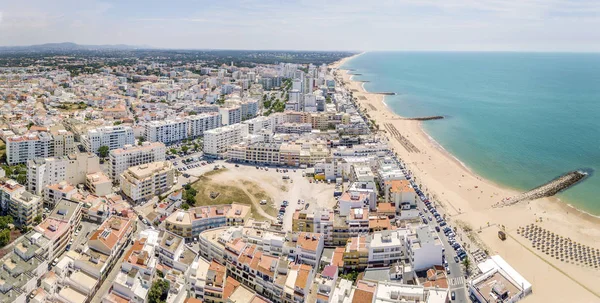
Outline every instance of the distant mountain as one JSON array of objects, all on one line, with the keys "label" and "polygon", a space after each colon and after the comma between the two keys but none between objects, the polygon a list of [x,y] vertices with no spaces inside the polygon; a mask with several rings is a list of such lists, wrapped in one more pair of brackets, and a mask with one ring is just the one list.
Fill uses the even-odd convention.
[{"label": "distant mountain", "polygon": [[152,47],[146,46],[135,46],[122,44],[110,45],[82,45],[71,42],[64,42],[62,43],[50,43],[34,45],[26,46],[0,46],[0,51],[32,51],[36,52],[51,51],[65,51],[88,50],[123,50],[144,49],[148,49]]}]

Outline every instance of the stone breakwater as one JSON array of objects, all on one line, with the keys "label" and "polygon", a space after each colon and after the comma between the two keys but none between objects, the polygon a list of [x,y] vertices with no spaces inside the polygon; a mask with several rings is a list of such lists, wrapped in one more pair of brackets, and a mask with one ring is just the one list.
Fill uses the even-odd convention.
[{"label": "stone breakwater", "polygon": [[370,94],[383,95],[396,95],[396,93],[394,92],[370,92]]},{"label": "stone breakwater", "polygon": [[402,119],[404,120],[413,120],[420,121],[437,120],[444,119],[444,116],[428,116],[424,117],[415,117],[409,118],[411,117],[405,118]]},{"label": "stone breakwater", "polygon": [[565,190],[579,182],[589,175],[587,172],[579,171],[571,171],[551,181],[533,189],[513,197],[503,199],[502,201],[493,206],[500,207],[515,204],[522,201],[527,201],[552,196],[563,190]]}]

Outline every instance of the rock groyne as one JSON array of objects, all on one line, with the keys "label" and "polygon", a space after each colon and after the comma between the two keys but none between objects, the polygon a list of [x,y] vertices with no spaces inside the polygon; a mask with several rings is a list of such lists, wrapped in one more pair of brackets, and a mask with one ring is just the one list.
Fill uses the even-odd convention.
[{"label": "rock groyne", "polygon": [[387,95],[396,95],[396,93],[394,92],[372,92],[371,94]]},{"label": "rock groyne", "polygon": [[444,116],[428,116],[426,117],[421,117],[403,118],[403,120],[413,120],[420,121],[435,120],[444,119]]},{"label": "rock groyne", "polygon": [[498,206],[512,205],[522,201],[528,201],[538,199],[540,198],[553,196],[559,192],[567,189],[579,182],[589,175],[587,172],[577,170],[569,172],[551,181],[533,189],[513,197],[507,198],[498,203]]}]

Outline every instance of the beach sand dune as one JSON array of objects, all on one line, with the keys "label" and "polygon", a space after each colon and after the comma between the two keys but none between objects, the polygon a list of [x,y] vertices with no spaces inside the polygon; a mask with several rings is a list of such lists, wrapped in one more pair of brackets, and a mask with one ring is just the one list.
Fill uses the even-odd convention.
[{"label": "beach sand dune", "polygon": [[[423,187],[440,202],[450,215],[450,220],[462,220],[476,230],[482,227],[482,231],[477,234],[490,250],[489,254],[499,254],[533,284],[533,295],[526,298],[524,302],[600,302],[600,270],[580,266],[556,260],[538,252],[523,238],[516,233],[516,228],[540,221],[538,225],[557,234],[592,247],[600,248],[600,220],[576,210],[554,198],[545,198],[517,204],[509,207],[495,208],[491,206],[504,198],[518,195],[517,191],[497,185],[475,174],[445,150],[421,129],[421,121],[405,120],[391,111],[385,104],[383,95],[369,93],[364,90],[363,83],[353,81],[347,71],[337,70],[337,77],[352,92],[358,103],[379,126],[379,133],[387,137],[392,147]],[[506,241],[499,240],[497,236],[498,227],[504,225],[509,236]],[[332,64],[331,68],[339,68],[352,56]]]}]

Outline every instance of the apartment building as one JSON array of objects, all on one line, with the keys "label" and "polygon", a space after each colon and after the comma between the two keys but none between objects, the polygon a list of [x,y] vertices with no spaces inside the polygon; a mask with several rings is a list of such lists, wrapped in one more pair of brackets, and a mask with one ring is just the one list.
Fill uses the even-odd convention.
[{"label": "apartment building", "polygon": [[12,216],[15,224],[19,226],[28,226],[35,225],[35,218],[39,216],[40,218],[42,217],[43,201],[42,197],[39,196],[26,191],[25,187],[13,180],[9,179],[4,181],[0,181],[0,213],[3,215],[8,215]]},{"label": "apartment building", "polygon": [[96,172],[87,175],[85,184],[88,189],[93,194],[97,196],[105,196],[113,193],[112,184],[112,180],[105,174],[101,171]]},{"label": "apartment building", "polygon": [[53,209],[56,204],[62,199],[70,199],[78,192],[75,186],[66,182],[67,181],[64,181],[54,184],[47,185],[44,190],[43,195],[43,201],[44,207],[49,209]]},{"label": "apartment building", "polygon": [[438,234],[431,227],[424,225],[411,230],[411,233],[406,236],[406,250],[411,261],[414,270],[417,271],[432,267],[433,265],[442,265],[443,246]]},{"label": "apartment building", "polygon": [[97,279],[103,279],[108,273],[112,266],[119,258],[120,254],[130,240],[132,235],[136,228],[135,223],[132,219],[117,216],[113,215],[106,220],[96,231],[92,233],[88,241],[87,245],[74,261],[74,268],[81,270]]},{"label": "apartment building", "polygon": [[315,283],[317,286],[317,294],[316,303],[327,303],[331,302],[332,297],[336,284],[338,277],[338,266],[326,265],[323,269],[319,277],[315,278]]},{"label": "apartment building", "polygon": [[240,109],[241,119],[244,120],[250,119],[257,116],[258,112],[258,100],[254,99],[248,99],[240,102]]},{"label": "apartment building", "polygon": [[166,161],[166,148],[164,143],[160,142],[143,142],[142,145],[126,145],[122,148],[111,150],[109,154],[109,175],[111,179],[117,181],[121,173],[125,172],[128,168],[153,162]]},{"label": "apartment building", "polygon": [[90,153],[74,153],[66,156],[58,157],[32,159],[27,161],[27,188],[30,192],[40,195],[42,195],[47,185],[57,184],[63,181],[75,185],[84,183],[86,179],[86,175],[100,171],[99,157],[94,154]]},{"label": "apartment building", "polygon": [[312,132],[312,125],[309,123],[285,123],[281,124],[276,125],[276,133],[297,134],[301,134],[308,133]]},{"label": "apartment building", "polygon": [[384,193],[387,200],[393,204],[396,208],[396,212],[399,213],[403,210],[409,210],[412,208],[416,207],[418,197],[414,189],[408,180],[392,180],[384,182]]},{"label": "apartment building", "polygon": [[145,137],[147,141],[152,142],[161,142],[165,144],[169,144],[181,141],[189,137],[189,120],[181,118],[177,117],[179,118],[159,121],[154,121],[148,122],[145,126]]},{"label": "apartment building", "polygon": [[248,125],[248,130],[249,134],[259,134],[261,131],[266,130],[273,132],[275,131],[276,122],[274,118],[269,116],[260,116],[255,118],[254,118],[243,121],[242,123]]},{"label": "apartment building", "polygon": [[307,264],[314,267],[318,267],[320,262],[321,256],[324,246],[323,234],[314,233],[301,232],[293,236],[291,244],[295,249],[291,250],[289,254],[296,257],[296,263]]},{"label": "apartment building", "polygon": [[173,213],[165,219],[165,228],[169,231],[186,239],[186,241],[190,241],[197,237],[203,231],[219,227],[237,225],[243,225],[250,211],[250,207],[242,204],[233,203],[229,205],[219,205],[198,207],[187,210],[179,210]]},{"label": "apartment building", "polygon": [[282,279],[283,291],[282,302],[287,303],[301,303],[306,302],[306,298],[312,285],[314,277],[314,268],[309,265],[303,264],[291,264],[285,279]]},{"label": "apartment building", "polygon": [[236,124],[241,122],[242,120],[242,111],[240,106],[239,105],[236,105],[228,107],[223,107],[219,108],[219,112],[221,116],[221,122],[223,126]]},{"label": "apartment building", "polygon": [[74,141],[74,137],[73,133],[65,130],[59,130],[51,132],[54,142],[54,156],[64,156],[72,154],[76,152],[76,147]]},{"label": "apartment building", "polygon": [[368,247],[368,261],[370,266],[388,266],[407,258],[406,243],[405,237],[409,234],[409,231],[405,229],[396,229],[396,230],[376,232],[371,235]]},{"label": "apartment building", "polygon": [[133,130],[130,126],[122,126],[106,126],[88,130],[87,134],[82,136],[82,142],[86,150],[93,153],[98,154],[98,149],[102,146],[107,146],[111,150],[121,148],[127,145],[131,145],[135,144],[135,138]]},{"label": "apartment building", "polygon": [[318,209],[313,212],[309,212],[304,210],[296,210],[292,218],[292,232],[302,232],[321,233],[323,236],[324,244],[327,246],[335,245],[333,237],[334,223],[335,218],[333,210]]},{"label": "apartment building", "polygon": [[357,209],[362,209],[365,207],[369,207],[371,203],[371,199],[370,195],[366,193],[356,192],[350,192],[348,191],[343,193],[340,197],[338,201],[339,202],[340,216],[348,216],[352,210]]},{"label": "apartment building", "polygon": [[221,115],[218,113],[204,113],[202,114],[189,116],[185,118],[187,119],[189,128],[188,133],[191,138],[194,138],[204,136],[204,132],[209,130],[218,128],[222,126]]},{"label": "apartment building", "polygon": [[155,196],[168,191],[176,182],[175,169],[170,161],[160,161],[158,162],[153,162],[131,167],[120,175],[120,184],[122,192],[130,199],[136,203],[144,200],[148,200]]},{"label": "apartment building", "polygon": [[37,158],[54,157],[54,140],[51,134],[46,132],[32,132],[21,136],[11,136],[6,139],[6,158],[7,164],[12,165],[24,163],[31,159]]},{"label": "apartment building", "polygon": [[206,131],[204,135],[203,150],[206,155],[216,157],[223,157],[226,153],[228,148],[233,145],[242,142],[244,138],[248,135],[248,124],[239,124],[230,125]]},{"label": "apartment building", "polygon": [[362,235],[349,238],[346,245],[343,249],[342,257],[343,265],[345,271],[361,271],[368,267],[369,263],[368,264],[369,251],[368,247],[369,235]]},{"label": "apartment building", "polygon": [[210,262],[203,258],[197,258],[191,266],[190,271],[190,275],[187,280],[188,280],[188,286],[191,294],[196,298],[202,300],[204,299],[204,289],[207,283],[208,270],[210,266]]},{"label": "apartment building", "polygon": [[197,256],[197,252],[193,251],[185,245],[185,239],[177,235],[167,231],[161,230],[158,236],[158,244],[156,248],[158,252],[160,263],[183,273],[186,274]]}]

